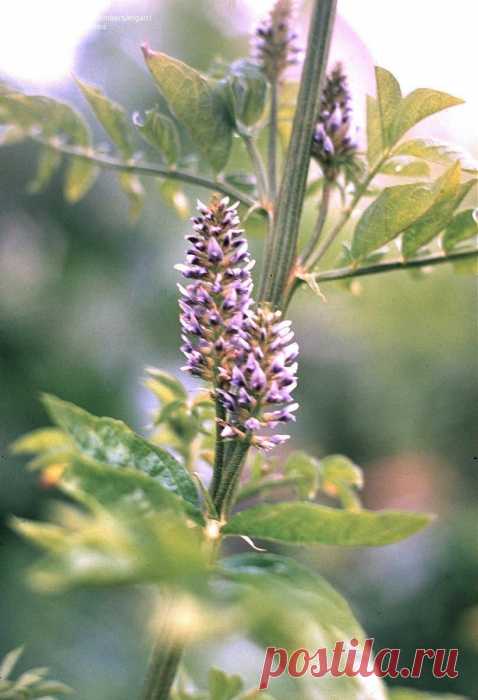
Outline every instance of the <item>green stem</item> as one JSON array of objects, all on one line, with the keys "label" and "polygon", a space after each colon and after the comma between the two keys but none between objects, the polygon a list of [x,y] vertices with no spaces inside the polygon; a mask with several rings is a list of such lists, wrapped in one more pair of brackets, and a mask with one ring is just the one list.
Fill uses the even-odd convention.
[{"label": "green stem", "polygon": [[[318,283],[347,279],[400,270],[404,270],[451,263],[478,257],[478,247],[477,249],[461,251],[447,255],[437,255],[427,256],[411,260],[396,260],[384,263],[357,268],[347,267],[326,271],[317,274],[316,278]],[[302,280],[298,280],[298,285],[303,284]]]},{"label": "green stem", "polygon": [[250,446],[250,439],[243,439],[238,441],[224,470],[222,479],[215,501],[216,511],[221,515],[225,514],[225,508],[230,506],[239,478],[242,466]]},{"label": "green stem", "polygon": [[224,463],[224,456],[225,452],[224,445],[224,441],[221,436],[221,432],[223,428],[218,421],[225,421],[226,417],[226,412],[222,403],[217,398],[215,403],[216,409],[216,428],[215,451],[215,457],[212,482],[210,489],[211,496],[214,500],[218,488],[221,481]]},{"label": "green stem", "polygon": [[390,155],[387,151],[370,172],[366,179],[358,188],[349,206],[345,209],[336,225],[332,230],[328,237],[324,240],[322,244],[310,258],[308,264],[308,269],[312,269],[321,260],[342,230],[345,225],[349,220],[356,207],[366,192],[369,186]]},{"label": "green stem", "polygon": [[268,140],[268,169],[269,195],[271,202],[275,203],[277,192],[277,135],[278,113],[278,82],[276,77],[270,84],[270,110]]},{"label": "green stem", "polygon": [[308,243],[302,252],[298,262],[300,266],[307,266],[307,262],[309,258],[315,250],[322,234],[329,209],[331,190],[331,184],[326,182],[324,185],[315,228],[313,233]]},{"label": "green stem", "polygon": [[256,177],[258,194],[261,204],[266,203],[267,193],[267,176],[263,160],[254,138],[249,133],[241,133],[241,136],[245,145],[251,161],[254,171]]},{"label": "green stem", "polygon": [[173,180],[219,192],[236,200],[248,207],[253,207],[258,204],[255,200],[236,188],[220,180],[212,180],[189,172],[167,168],[158,165],[145,162],[127,162],[114,158],[93,153],[79,147],[69,146],[50,140],[46,140],[39,137],[32,137],[33,140],[47,147],[65,154],[94,164],[102,168],[115,171],[126,172],[142,175],[151,176]]},{"label": "green stem", "polygon": [[307,49],[290,142],[288,149],[274,220],[273,232],[272,253],[265,262],[263,285],[261,291],[261,299],[279,307],[283,300],[283,296],[295,255],[310,159],[310,148],[320,97],[322,80],[327,60],[336,7],[336,0],[315,0],[311,22]]},{"label": "green stem", "polygon": [[170,633],[168,630],[168,625],[171,620],[171,611],[166,609],[164,614],[163,627],[162,633],[158,637],[158,641],[154,646],[142,697],[142,700],[169,700],[171,688],[173,684],[182,655],[182,646],[171,639]]}]

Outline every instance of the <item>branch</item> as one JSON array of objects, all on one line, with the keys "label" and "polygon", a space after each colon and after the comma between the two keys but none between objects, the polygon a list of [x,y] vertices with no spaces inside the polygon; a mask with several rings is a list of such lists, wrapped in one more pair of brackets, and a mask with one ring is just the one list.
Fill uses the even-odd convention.
[{"label": "branch", "polygon": [[[446,263],[451,263],[462,260],[471,259],[478,256],[478,248],[447,255],[436,255],[428,256],[411,260],[396,260],[385,263],[358,268],[346,267],[317,273],[316,278],[318,284],[330,281],[346,279],[382,273],[430,266],[434,266]],[[299,285],[303,283],[303,280],[297,279]]]},{"label": "branch", "polygon": [[310,150],[320,95],[322,78],[325,70],[336,8],[336,0],[315,0],[309,33],[308,43],[290,141],[274,218],[272,233],[271,255],[266,259],[260,295],[261,300],[270,302],[275,306],[280,306],[296,252],[297,241],[310,160]]},{"label": "branch", "polygon": [[123,161],[116,158],[101,155],[80,147],[64,145],[54,140],[47,140],[40,137],[32,137],[33,140],[44,146],[69,156],[93,163],[99,167],[110,170],[163,178],[182,182],[218,192],[237,200],[248,207],[257,207],[257,202],[251,197],[232,186],[220,180],[212,180],[189,172],[167,168],[146,162]]}]

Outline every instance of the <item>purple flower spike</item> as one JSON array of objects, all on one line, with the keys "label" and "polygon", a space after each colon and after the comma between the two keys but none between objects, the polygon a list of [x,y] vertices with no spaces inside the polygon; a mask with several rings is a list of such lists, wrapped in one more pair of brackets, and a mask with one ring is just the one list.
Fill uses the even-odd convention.
[{"label": "purple flower spike", "polygon": [[347,78],[340,63],[338,63],[326,79],[326,83],[322,93],[319,113],[314,135],[312,149],[312,154],[322,168],[325,178],[331,181],[335,180],[342,171],[349,180],[357,173],[358,163],[356,157],[357,146],[348,134],[351,123],[351,98],[347,83]]},{"label": "purple flower spike", "polygon": [[255,31],[252,41],[252,50],[253,56],[261,67],[268,80],[272,82],[280,78],[288,66],[296,64],[299,51],[296,45],[297,33],[292,28],[294,4],[292,0],[276,0],[275,4],[267,18],[262,21]]},{"label": "purple flower spike", "polygon": [[[187,360],[186,370],[212,383],[216,388],[226,388],[231,376],[234,359],[239,352],[243,352],[243,346],[237,342],[240,338],[243,344],[246,334],[245,321],[251,302],[252,281],[250,273],[250,258],[245,240],[241,241],[241,254],[239,260],[237,253],[230,245],[240,225],[236,204],[230,205],[228,198],[214,197],[209,206],[198,201],[198,215],[192,219],[194,234],[186,237],[191,246],[188,252],[187,263],[175,266],[185,278],[193,281],[186,286],[179,286],[182,299],[180,303],[181,313],[181,325],[185,334],[185,342],[182,348]],[[227,408],[233,409],[235,404],[232,398],[221,395]]]}]

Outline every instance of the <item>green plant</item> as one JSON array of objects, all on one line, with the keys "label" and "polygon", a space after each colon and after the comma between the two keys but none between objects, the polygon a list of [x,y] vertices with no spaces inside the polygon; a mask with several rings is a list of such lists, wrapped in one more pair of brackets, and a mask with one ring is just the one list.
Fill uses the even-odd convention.
[{"label": "green plant", "polygon": [[[47,552],[31,573],[32,582],[43,591],[78,585],[156,584],[161,592],[160,621],[155,627],[157,638],[144,693],[145,700],[208,698],[212,700],[256,697],[257,691],[244,691],[241,679],[211,670],[207,696],[174,683],[184,647],[206,635],[242,631],[258,643],[300,647],[318,631],[326,641],[365,637],[345,601],[323,580],[288,557],[258,552],[224,557],[221,543],[231,537],[298,545],[373,546],[392,544],[420,530],[431,521],[427,514],[365,511],[360,504],[361,470],[341,454],[318,460],[296,451],[279,467],[263,455],[286,437],[267,434],[267,428],[293,420],[297,349],[291,342],[290,325],[281,319],[298,288],[304,284],[320,295],[324,283],[403,269],[425,268],[444,263],[475,262],[478,225],[473,207],[461,208],[476,183],[477,167],[457,151],[428,140],[405,140],[409,129],[431,114],[460,103],[455,97],[423,88],[403,97],[397,81],[387,70],[376,68],[377,96],[367,101],[367,150],[362,154],[350,134],[350,100],[342,67],[324,76],[336,4],[331,0],[315,1],[300,86],[285,84],[286,65],[296,60],[296,38],[291,29],[291,3],[278,0],[270,18],[257,30],[253,56],[216,69],[209,77],[177,60],[143,46],[146,63],[169,108],[167,115],[154,108],[129,120],[122,108],[93,86],[76,82],[119,153],[117,157],[105,156],[93,147],[87,125],[71,107],[50,98],[28,95],[3,87],[0,102],[3,142],[31,138],[40,144],[40,160],[32,191],[45,187],[64,155],[67,159],[64,189],[67,200],[75,203],[90,189],[100,167],[116,170],[135,217],[139,214],[144,194],[140,176],[161,178],[163,197],[182,209],[182,184],[195,185],[217,193],[193,221],[187,263],[178,268],[191,283],[182,288],[182,319],[187,369],[207,383],[205,391],[191,397],[180,381],[159,370],[151,370],[147,383],[161,403],[148,441],[117,420],[96,417],[64,401],[46,395],[44,403],[55,426],[19,438],[13,450],[34,455],[31,466],[41,470],[45,482],[58,487],[75,505],[59,505],[54,524],[14,520],[15,529]],[[260,217],[267,235],[259,295],[253,299],[250,258],[236,208],[226,197],[236,199],[247,217]],[[226,173],[233,136],[238,135],[250,157],[252,173]],[[355,210],[364,201],[368,203],[333,269],[324,268],[325,257],[345,232]],[[154,165],[137,158],[135,140],[139,134],[161,161]],[[318,205],[316,227],[308,237],[300,229],[304,208]],[[195,146],[196,168],[186,169],[181,128]],[[357,687],[349,680],[333,680],[340,697],[360,697]],[[288,487],[294,499],[268,504],[266,494]],[[313,502],[319,491],[337,498],[341,506],[333,509]],[[203,462],[212,466],[211,486],[204,485],[197,472]],[[278,185],[279,135],[288,145]],[[288,121],[288,93],[297,93],[294,118]],[[397,185],[381,187],[381,177],[405,178]],[[267,136],[267,164],[258,141],[263,130]],[[263,503],[242,507],[256,497],[263,497]]]}]

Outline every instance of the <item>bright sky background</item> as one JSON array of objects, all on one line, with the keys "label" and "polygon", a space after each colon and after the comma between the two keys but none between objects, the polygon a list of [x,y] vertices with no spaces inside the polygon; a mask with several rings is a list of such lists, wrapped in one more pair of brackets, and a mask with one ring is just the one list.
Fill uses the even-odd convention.
[{"label": "bright sky background", "polygon": [[[334,54],[346,59],[351,73],[351,82],[357,77],[361,83],[360,88],[369,90],[370,68],[373,62],[389,69],[395,73],[406,92],[420,86],[445,90],[466,100],[467,106],[455,108],[440,119],[444,132],[438,136],[450,135],[469,147],[478,144],[478,98],[475,51],[478,10],[476,0],[454,0],[450,8],[449,0],[338,0],[339,15],[343,18],[336,36]],[[72,67],[77,47],[89,32],[93,30],[104,12],[120,14],[125,11],[125,3],[118,0],[1,0],[0,23],[0,74],[29,83],[42,85],[66,79]],[[273,0],[215,0],[219,6],[226,6],[230,13],[235,7],[248,8],[250,24],[266,13]],[[126,3],[129,13],[144,12],[145,0],[132,0]],[[161,1],[157,0],[153,8],[159,13]],[[359,36],[354,38],[350,29]]]}]

